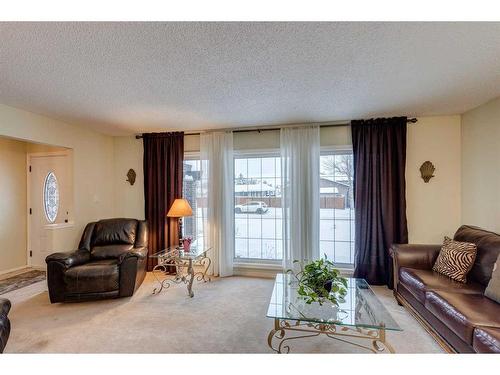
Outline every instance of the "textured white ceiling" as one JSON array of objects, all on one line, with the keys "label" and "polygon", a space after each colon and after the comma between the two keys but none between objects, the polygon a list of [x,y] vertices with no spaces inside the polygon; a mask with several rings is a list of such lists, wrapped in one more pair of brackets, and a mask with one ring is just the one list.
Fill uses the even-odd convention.
[{"label": "textured white ceiling", "polygon": [[185,130],[270,124],[343,120],[388,115],[422,116],[461,113],[500,95],[500,23],[194,23],[0,23],[0,102],[116,135],[138,132],[181,129]]}]

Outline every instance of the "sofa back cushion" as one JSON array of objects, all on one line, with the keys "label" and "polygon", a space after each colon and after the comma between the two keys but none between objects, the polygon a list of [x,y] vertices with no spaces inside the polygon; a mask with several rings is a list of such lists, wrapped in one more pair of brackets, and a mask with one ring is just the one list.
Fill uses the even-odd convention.
[{"label": "sofa back cushion", "polygon": [[121,244],[134,245],[135,241],[138,221],[134,219],[125,219],[120,218],[116,219],[111,219],[101,220],[96,223],[92,234],[91,247],[91,252],[94,247],[98,246],[117,245]]},{"label": "sofa back cushion", "polygon": [[455,234],[454,240],[457,241],[473,243],[477,245],[477,252],[474,264],[468,275],[468,280],[472,281],[476,281],[485,286],[488,284],[492,274],[494,265],[500,253],[500,235],[474,226],[464,225],[459,228]]}]

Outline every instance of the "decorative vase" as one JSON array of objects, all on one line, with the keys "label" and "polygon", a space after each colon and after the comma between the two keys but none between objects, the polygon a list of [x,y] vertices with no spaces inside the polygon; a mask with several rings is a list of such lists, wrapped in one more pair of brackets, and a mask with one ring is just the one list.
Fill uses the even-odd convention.
[{"label": "decorative vase", "polygon": [[324,283],[324,287],[329,293],[331,292],[332,284],[332,280],[330,280]]},{"label": "decorative vase", "polygon": [[191,241],[187,240],[183,240],[182,242],[183,244],[183,248],[185,252],[189,252],[190,250]]}]

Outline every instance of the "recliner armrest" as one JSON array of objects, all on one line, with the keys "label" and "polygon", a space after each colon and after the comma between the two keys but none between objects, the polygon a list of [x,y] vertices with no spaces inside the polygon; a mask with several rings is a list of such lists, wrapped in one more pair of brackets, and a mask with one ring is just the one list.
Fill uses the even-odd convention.
[{"label": "recliner armrest", "polygon": [[135,257],[139,260],[147,258],[148,250],[146,247],[138,247],[140,248],[135,248],[130,251],[127,252],[122,254],[118,257],[118,264],[120,264],[126,259],[131,257]]},{"label": "recliner armrest", "polygon": [[65,252],[53,253],[46,257],[46,263],[53,262],[57,262],[63,264],[67,268],[73,267],[79,265],[86,263],[90,261],[90,252],[86,250],[76,250],[72,252]]},{"label": "recliner armrest", "polygon": [[11,307],[11,303],[8,299],[0,298],[0,316],[2,315],[6,317],[7,317],[8,312],[9,312]]}]

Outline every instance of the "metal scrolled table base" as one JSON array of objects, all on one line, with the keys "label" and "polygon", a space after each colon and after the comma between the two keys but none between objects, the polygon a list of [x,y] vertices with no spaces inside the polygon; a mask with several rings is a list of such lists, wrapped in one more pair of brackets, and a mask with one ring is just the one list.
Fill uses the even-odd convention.
[{"label": "metal scrolled table base", "polygon": [[[275,318],[274,329],[269,332],[268,339],[268,344],[271,349],[277,353],[290,353],[290,347],[288,341],[317,336],[323,334],[332,339],[356,346],[370,351],[373,353],[395,353],[393,347],[387,342],[385,329],[382,327],[378,329],[374,329],[345,326],[339,326],[334,324],[318,323],[312,323],[297,321],[291,323],[287,320]],[[285,337],[287,331],[305,333],[299,336],[295,336]],[[352,341],[352,339],[357,339],[371,341],[371,346]],[[276,346],[273,345],[273,340],[276,340]]]},{"label": "metal scrolled table base", "polygon": [[[203,257],[194,261],[190,258],[187,262],[187,275],[183,275],[183,269],[186,265],[184,262],[171,258],[165,258],[161,264],[157,264],[153,269],[152,272],[159,286],[153,289],[153,294],[159,294],[162,290],[170,287],[172,282],[178,284],[182,283],[187,284],[188,294],[191,298],[194,297],[194,293],[192,289],[193,283],[195,276],[197,281],[210,282],[211,280],[209,276],[207,276],[207,272],[210,266],[211,262],[210,258],[206,257]],[[174,278],[166,278],[161,281],[158,275],[167,275],[167,267],[176,267],[176,274]],[[195,265],[204,266],[203,271],[195,273],[194,268]],[[169,261],[173,261],[173,263],[168,263]]]}]

